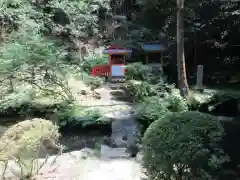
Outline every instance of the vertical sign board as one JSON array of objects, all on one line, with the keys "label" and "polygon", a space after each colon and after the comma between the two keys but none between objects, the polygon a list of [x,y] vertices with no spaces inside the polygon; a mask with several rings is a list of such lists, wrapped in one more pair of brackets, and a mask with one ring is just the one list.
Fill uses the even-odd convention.
[{"label": "vertical sign board", "polygon": [[111,73],[112,77],[124,77],[125,75],[125,65],[112,65],[111,68]]},{"label": "vertical sign board", "polygon": [[203,66],[202,65],[198,65],[197,68],[197,78],[196,89],[199,90],[203,90]]}]

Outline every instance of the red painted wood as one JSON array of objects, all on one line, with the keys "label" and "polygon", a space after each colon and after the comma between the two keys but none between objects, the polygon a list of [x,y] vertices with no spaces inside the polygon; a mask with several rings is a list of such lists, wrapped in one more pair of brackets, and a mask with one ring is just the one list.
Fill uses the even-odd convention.
[{"label": "red painted wood", "polygon": [[[111,69],[112,65],[125,65],[124,58],[125,54],[126,55],[130,53],[127,51],[132,51],[130,50],[125,48],[119,45],[115,44],[107,48],[106,50],[126,50],[126,52],[116,53],[118,52],[112,53],[114,54],[109,54],[109,64],[107,65],[103,65],[97,66],[92,68],[92,76],[111,76]],[[125,75],[126,73],[126,67],[125,69]],[[119,56],[114,56],[117,55]]]},{"label": "red painted wood", "polygon": [[94,77],[99,76],[110,76],[111,74],[110,70],[110,66],[108,65],[98,65],[100,66],[96,66],[92,68],[92,76],[96,76]]}]

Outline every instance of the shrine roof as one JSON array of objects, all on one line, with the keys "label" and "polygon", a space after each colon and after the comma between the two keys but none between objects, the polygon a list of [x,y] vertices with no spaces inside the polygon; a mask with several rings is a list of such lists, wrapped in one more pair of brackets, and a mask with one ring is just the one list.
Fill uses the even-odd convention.
[{"label": "shrine roof", "polygon": [[109,47],[103,51],[103,53],[108,54],[128,54],[132,52],[132,50],[130,49],[125,48],[119,45],[113,45]]},{"label": "shrine roof", "polygon": [[168,48],[163,44],[157,44],[149,43],[145,43],[141,45],[143,46],[142,47],[144,51],[151,52],[159,52],[164,51]]},{"label": "shrine roof", "polygon": [[107,50],[104,50],[103,53],[108,54],[127,54],[132,52],[132,50],[128,49],[111,49]]}]

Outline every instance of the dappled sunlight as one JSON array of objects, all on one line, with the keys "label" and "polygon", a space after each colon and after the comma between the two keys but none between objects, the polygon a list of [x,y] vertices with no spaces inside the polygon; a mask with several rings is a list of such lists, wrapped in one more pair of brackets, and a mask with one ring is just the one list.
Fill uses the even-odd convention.
[{"label": "dappled sunlight", "polygon": [[[118,103],[116,100],[115,103],[112,99],[111,90],[105,86],[99,88],[92,91],[91,89],[90,91],[90,87],[86,86],[83,81],[77,80],[73,78],[72,77],[69,81],[69,85],[72,91],[75,95],[76,101],[77,104],[84,107],[90,107],[88,108],[94,107],[100,110],[101,113],[104,114],[109,112],[113,112],[119,110],[126,110],[131,108],[132,107],[127,104],[124,104],[120,102]],[[81,93],[82,89],[86,93],[82,94]]]}]

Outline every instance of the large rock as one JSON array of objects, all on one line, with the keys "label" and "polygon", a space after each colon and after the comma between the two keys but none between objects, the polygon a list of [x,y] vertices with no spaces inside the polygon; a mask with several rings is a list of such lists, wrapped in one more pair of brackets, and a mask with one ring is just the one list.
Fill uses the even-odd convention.
[{"label": "large rock", "polygon": [[127,158],[129,157],[129,153],[127,153],[127,149],[123,147],[119,148],[112,148],[108,146],[104,145],[101,145],[101,149],[100,153],[102,158]]}]

